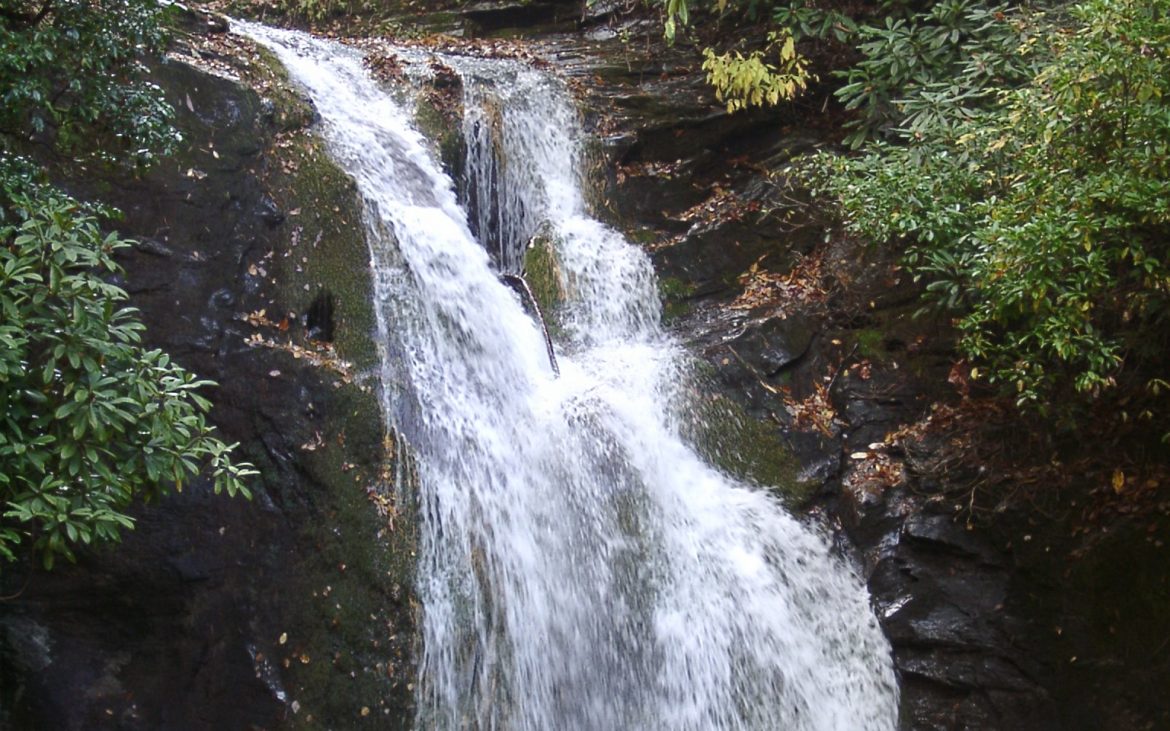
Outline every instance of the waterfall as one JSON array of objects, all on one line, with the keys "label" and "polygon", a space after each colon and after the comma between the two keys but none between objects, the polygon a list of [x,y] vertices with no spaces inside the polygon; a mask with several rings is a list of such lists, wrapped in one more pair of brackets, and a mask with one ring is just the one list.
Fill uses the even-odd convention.
[{"label": "waterfall", "polygon": [[[353,176],[363,201],[375,280],[387,418],[413,443],[417,458],[422,528],[417,589],[423,608],[417,727],[425,729],[625,730],[786,729],[796,731],[888,731],[896,727],[897,690],[888,647],[873,616],[862,583],[817,530],[789,515],[764,489],[739,483],[705,463],[680,436],[674,413],[688,369],[687,355],[661,327],[654,275],[644,254],[586,213],[576,168],[580,131],[568,98],[555,79],[514,62],[445,58],[463,78],[472,221],[420,135],[410,126],[411,111],[370,80],[356,50],[296,33],[240,23],[244,31],[272,49],[311,96],[321,116],[321,132],[338,163]],[[560,378],[554,376],[536,325],[497,273],[517,270],[526,239],[542,223],[552,229],[558,263],[572,287],[560,318]]]}]

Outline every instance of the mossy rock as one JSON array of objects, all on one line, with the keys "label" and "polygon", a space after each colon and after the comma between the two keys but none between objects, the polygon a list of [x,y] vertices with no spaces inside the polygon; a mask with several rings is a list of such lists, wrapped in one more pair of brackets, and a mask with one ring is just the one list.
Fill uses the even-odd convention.
[{"label": "mossy rock", "polygon": [[455,181],[459,181],[464,173],[466,157],[466,148],[462,128],[463,113],[461,95],[457,88],[428,88],[419,94],[415,102],[415,126],[432,143],[434,151],[443,166],[445,172]]},{"label": "mossy rock", "polygon": [[659,292],[663,305],[663,320],[669,322],[685,317],[691,310],[690,299],[695,295],[696,289],[694,285],[674,277],[664,277],[659,280]]},{"label": "mossy rock", "polygon": [[270,106],[272,120],[278,129],[285,131],[305,128],[320,118],[312,102],[291,84],[285,70],[273,52],[262,46],[256,46],[257,62],[254,67],[259,78],[271,83],[265,87],[271,92],[265,99],[265,104]]},{"label": "mossy rock", "polygon": [[[380,406],[371,393],[353,384],[338,389],[325,407],[331,414],[315,437],[302,446],[301,465],[316,489],[310,504],[297,511],[304,519],[289,526],[300,535],[296,543],[314,547],[311,554],[300,555],[296,581],[282,588],[285,624],[272,627],[268,659],[279,677],[292,711],[288,728],[409,728],[413,717],[413,616],[412,587],[417,535],[410,501],[397,505],[387,474],[410,460],[400,447],[390,448],[383,431]],[[265,469],[269,494],[282,495],[281,475],[278,469]]]},{"label": "mossy rock", "polygon": [[[313,519],[290,526],[301,535],[297,543],[315,547],[313,554],[302,557],[297,586],[288,586],[287,628],[273,628],[274,642],[269,659],[281,679],[292,711],[289,728],[409,728],[413,720],[413,577],[417,536],[413,494],[391,496],[388,475],[411,467],[409,453],[385,426],[378,385],[373,379],[380,365],[375,338],[374,287],[361,203],[353,179],[338,167],[309,125],[318,118],[315,110],[290,83],[284,70],[272,55],[261,49],[245,78],[263,89],[274,134],[257,173],[272,206],[267,221],[274,242],[262,251],[252,251],[245,275],[254,291],[270,303],[265,316],[272,326],[262,334],[285,350],[289,363],[282,373],[294,373],[312,353],[322,353],[321,325],[310,322],[315,303],[328,301],[328,335],[333,351],[325,351],[327,364],[315,366],[320,384],[313,399],[325,415],[318,432],[308,434],[295,460],[316,491],[302,514]],[[265,469],[268,494],[283,495],[281,469]]]},{"label": "mossy rock", "polygon": [[682,420],[681,429],[683,435],[707,461],[736,479],[773,490],[790,507],[801,507],[810,497],[815,484],[800,479],[800,465],[782,441],[779,426],[753,417],[734,401],[722,395],[696,394]]},{"label": "mossy rock", "polygon": [[[136,641],[121,642],[117,629],[89,637],[77,646],[104,663],[100,642],[107,635],[129,659],[110,672],[124,685],[101,699],[119,718],[124,704],[143,727],[167,728],[192,717],[222,728],[409,728],[413,725],[415,507],[411,490],[389,496],[387,473],[410,471],[408,451],[387,437],[377,385],[362,374],[378,372],[372,280],[359,200],[351,179],[327,157],[323,143],[304,127],[316,116],[269,54],[256,51],[246,40],[231,35],[222,42],[236,44],[234,74],[210,74],[180,60],[159,64],[152,76],[172,101],[185,148],[139,179],[83,180],[78,192],[122,208],[124,234],[154,239],[152,248],[125,252],[126,277],[154,345],[167,348],[195,373],[221,383],[211,393],[215,425],[260,469],[250,502],[223,503],[200,483],[142,510],[138,529],[126,537],[126,554],[92,554],[91,564],[118,577],[115,601],[106,610],[95,604],[64,625],[65,638],[100,612],[100,632],[130,617]],[[344,373],[314,364],[323,349],[312,343],[300,317],[325,290],[334,294],[334,358],[355,364]],[[62,682],[59,708],[101,708],[86,684]],[[0,704],[9,705],[8,666],[0,656]],[[37,728],[96,727],[93,723],[37,723]],[[89,595],[102,589],[82,583]]]},{"label": "mossy rock", "polygon": [[557,238],[550,225],[544,224],[530,241],[525,251],[523,262],[524,276],[543,314],[550,332],[554,336],[559,332],[558,315],[568,295],[568,282],[558,259],[557,246]]}]

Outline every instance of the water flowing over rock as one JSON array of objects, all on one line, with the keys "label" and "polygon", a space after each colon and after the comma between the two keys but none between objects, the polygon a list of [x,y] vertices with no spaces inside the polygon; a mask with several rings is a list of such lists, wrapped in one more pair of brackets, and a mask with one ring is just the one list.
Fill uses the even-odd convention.
[{"label": "water flowing over rock", "polygon": [[[357,51],[299,34],[245,25],[244,30],[269,46],[313,97],[332,153],[358,184],[374,263],[386,413],[417,451],[422,519],[418,588],[424,607],[418,727],[428,728],[589,729],[787,729],[795,731],[880,731],[897,726],[897,691],[887,646],[859,580],[815,530],[795,519],[764,491],[738,483],[704,463],[683,441],[672,407],[688,369],[681,347],[661,328],[655,277],[646,256],[587,214],[579,187],[577,120],[564,92],[548,76],[513,62],[445,58],[464,80],[470,219],[403,108],[368,78]],[[547,219],[557,232],[557,258],[572,294],[561,312],[560,379],[554,378],[537,328],[496,271],[514,271],[536,226]]]}]

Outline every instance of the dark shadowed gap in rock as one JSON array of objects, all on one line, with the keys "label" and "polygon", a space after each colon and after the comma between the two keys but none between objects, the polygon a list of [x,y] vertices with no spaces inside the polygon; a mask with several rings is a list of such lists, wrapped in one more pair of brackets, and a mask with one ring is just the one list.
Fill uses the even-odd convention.
[{"label": "dark shadowed gap in rock", "polygon": [[334,316],[335,298],[332,292],[324,290],[313,299],[306,312],[304,322],[306,334],[309,339],[325,342],[334,342]]}]

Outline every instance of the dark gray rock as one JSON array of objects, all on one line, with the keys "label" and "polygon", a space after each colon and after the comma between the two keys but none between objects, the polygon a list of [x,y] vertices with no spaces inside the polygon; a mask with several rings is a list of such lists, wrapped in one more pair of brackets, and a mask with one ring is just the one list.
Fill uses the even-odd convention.
[{"label": "dark gray rock", "polygon": [[966,528],[949,516],[916,514],[907,519],[902,528],[904,538],[913,541],[921,541],[929,547],[936,547],[940,550],[950,552],[960,557],[979,560],[987,564],[996,565],[1002,561],[1002,556],[979,534]]},{"label": "dark gray rock", "polygon": [[[0,581],[0,715],[0,728],[22,731],[271,729],[294,726],[308,715],[330,728],[407,728],[413,721],[412,625],[409,529],[389,530],[368,500],[367,491],[376,489],[384,444],[377,397],[279,349],[249,347],[245,340],[257,330],[239,318],[264,307],[275,316],[299,306],[271,288],[271,278],[247,275],[291,245],[289,226],[271,226],[285,202],[262,180],[274,132],[257,95],[230,82],[172,62],[156,75],[174,102],[189,150],[138,180],[83,180],[70,185],[81,197],[101,199],[125,211],[120,231],[148,242],[121,254],[125,283],[147,326],[146,345],[166,348],[181,365],[221,385],[204,393],[214,402],[212,421],[264,474],[252,481],[253,501],[215,495],[206,480],[196,480],[165,500],[133,510],[136,526],[120,544],[80,550],[77,565],[61,565],[47,573],[25,565],[5,566]],[[321,247],[348,261],[367,261],[348,241],[324,238]],[[350,339],[368,339],[369,329],[351,330],[352,315],[334,325]],[[368,283],[368,271],[341,269],[347,281]],[[358,220],[352,191],[342,215]],[[409,526],[409,508],[398,521]]]},{"label": "dark gray rock", "polygon": [[174,252],[171,248],[156,240],[145,238],[134,241],[134,245],[137,250],[160,257],[167,258],[174,256]]},{"label": "dark gray rock", "polygon": [[812,342],[815,331],[813,322],[806,315],[795,314],[787,316],[774,316],[748,325],[743,332],[729,343],[729,347],[750,366],[766,376],[772,377],[804,355]]},{"label": "dark gray rock", "polygon": [[263,196],[256,205],[256,216],[271,228],[284,222],[285,218],[285,214],[279,208],[273,200],[267,196]]},{"label": "dark gray rock", "polygon": [[582,18],[579,0],[537,0],[525,2],[504,2],[485,0],[460,9],[459,14],[464,20],[465,31],[477,35],[511,35],[539,27],[546,31],[556,27],[571,27]]}]

